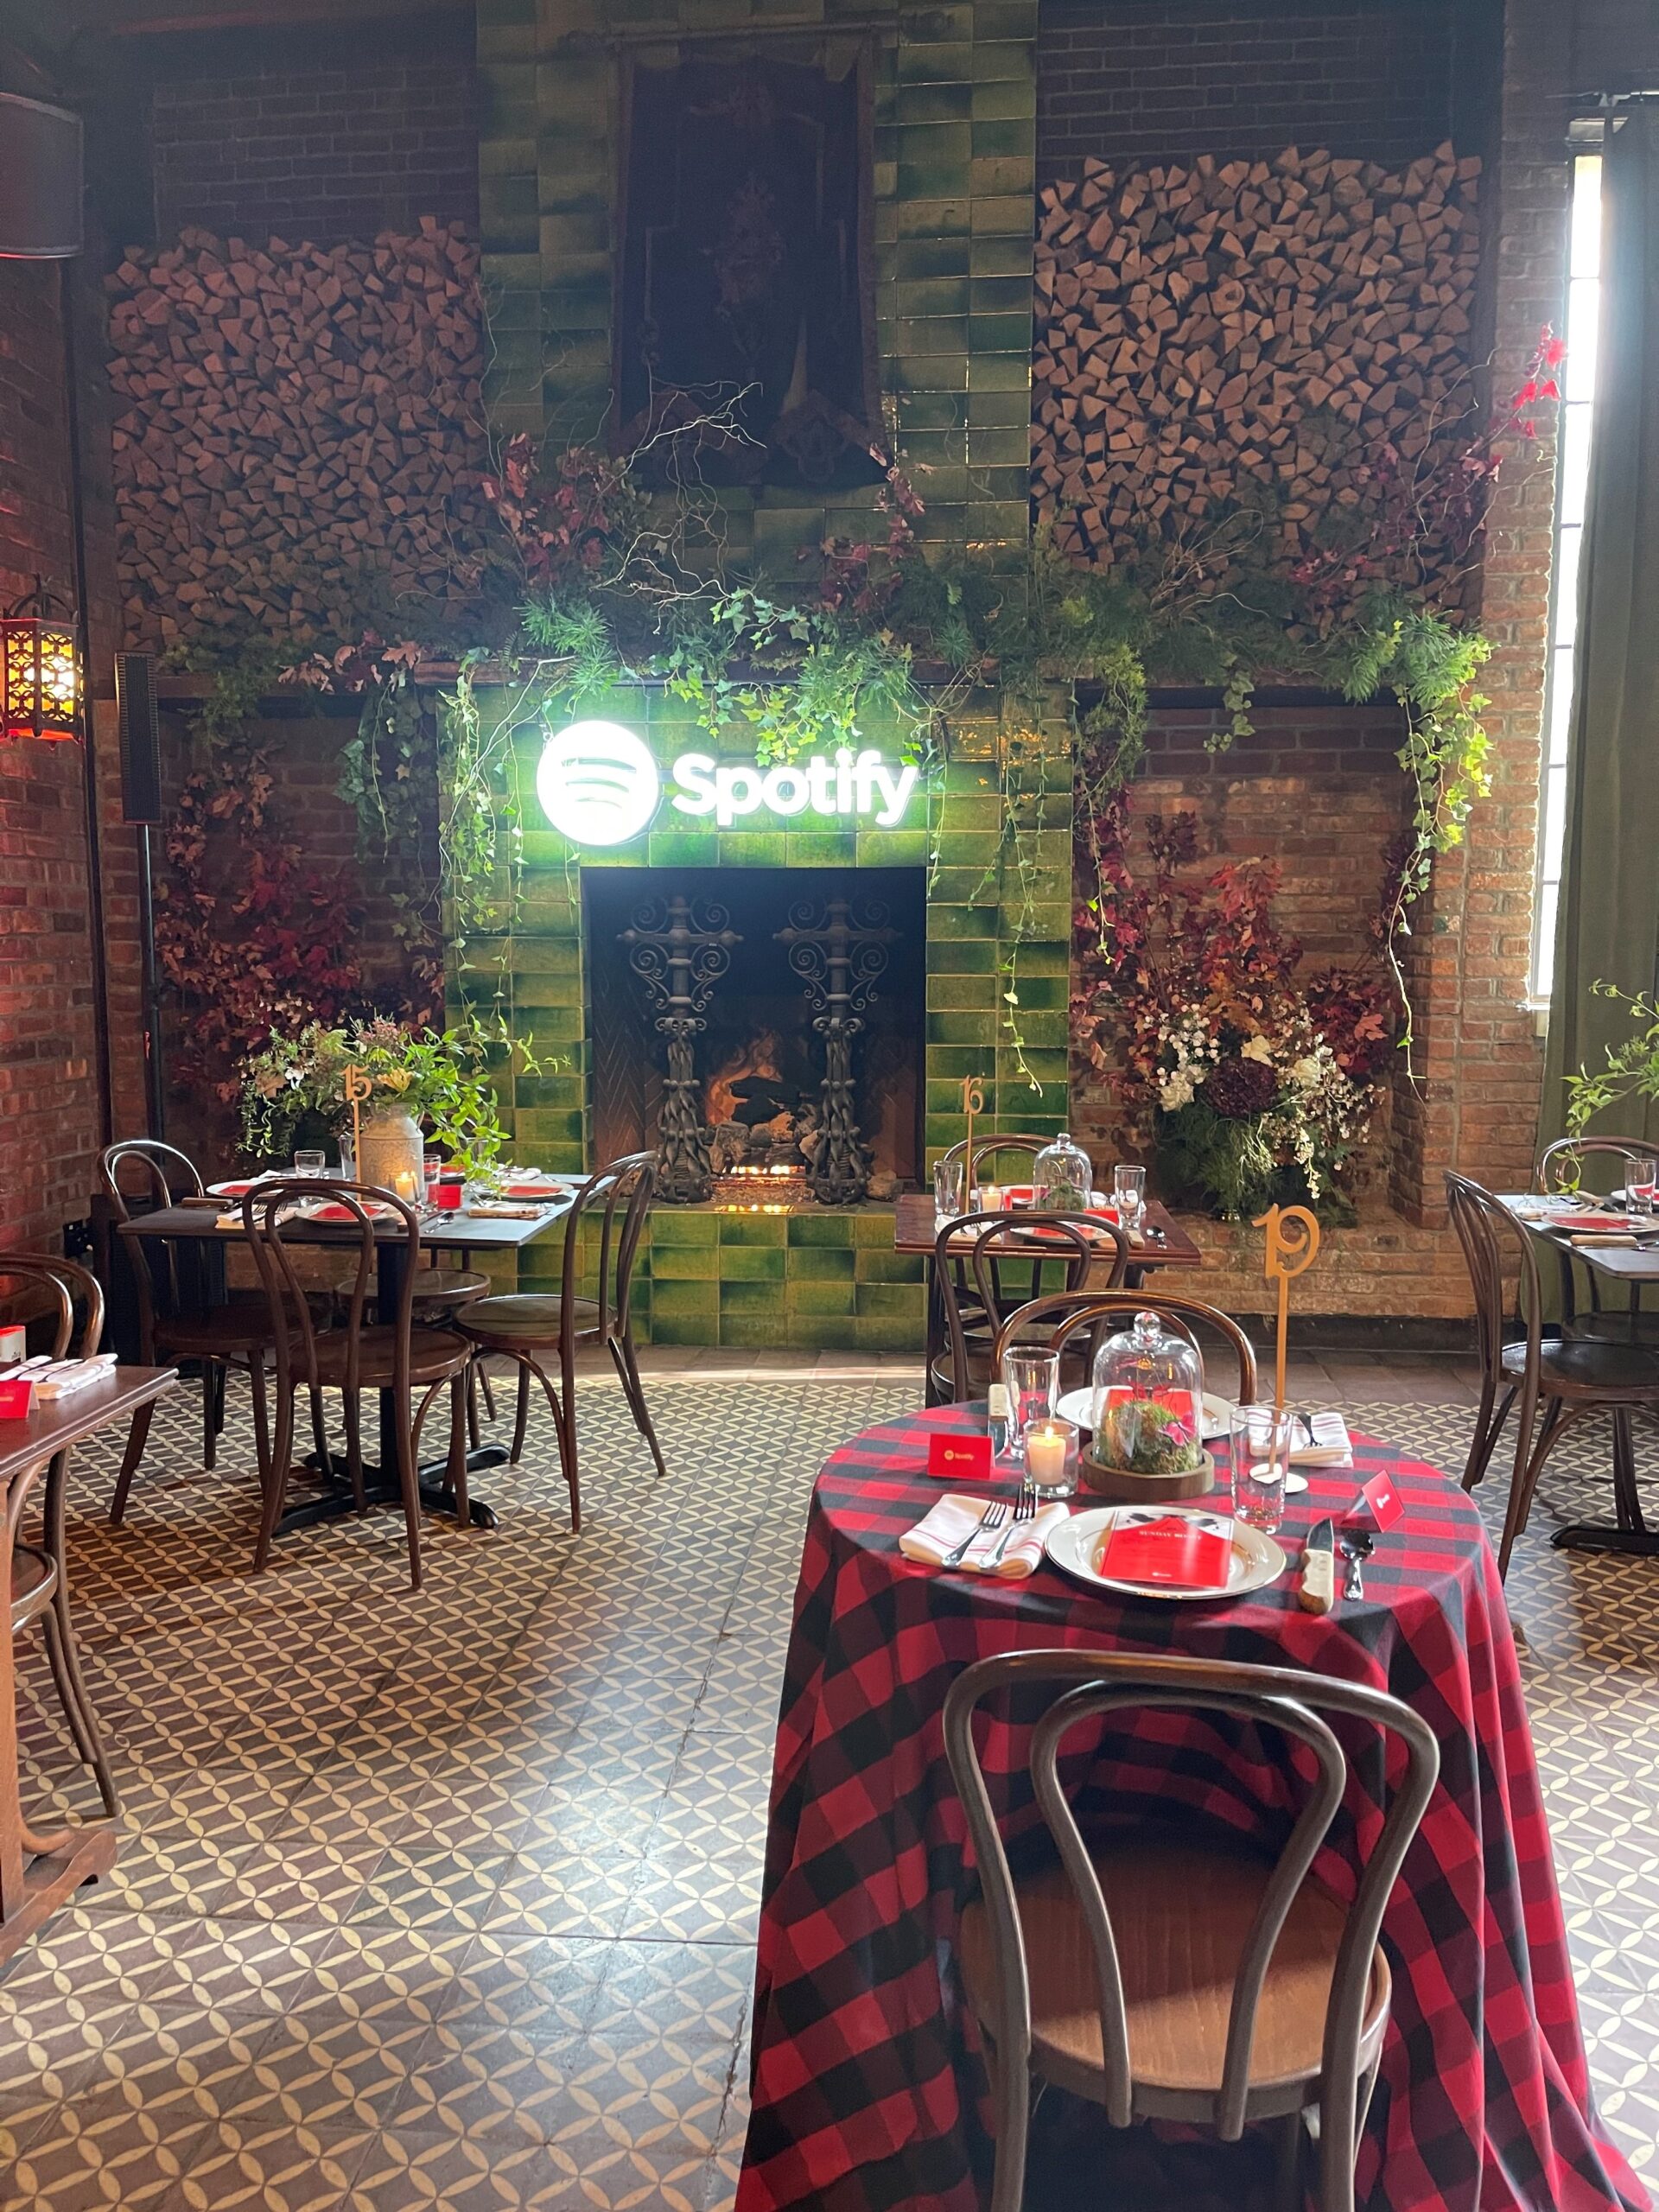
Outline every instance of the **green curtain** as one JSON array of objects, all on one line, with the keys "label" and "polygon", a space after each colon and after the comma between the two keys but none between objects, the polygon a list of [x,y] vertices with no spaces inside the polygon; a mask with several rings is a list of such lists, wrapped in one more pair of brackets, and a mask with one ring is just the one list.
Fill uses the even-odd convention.
[{"label": "green curtain", "polygon": [[[1566,836],[1548,1037],[1541,1142],[1562,1132],[1567,1102],[1562,1077],[1582,1065],[1602,1065],[1606,1046],[1623,1041],[1631,1028],[1625,1009],[1592,993],[1598,980],[1644,993],[1659,987],[1659,112],[1643,105],[1629,112],[1609,137],[1603,168],[1602,287],[1593,448],[1580,582],[1577,677],[1568,760]],[[1659,1135],[1659,1106],[1634,1098],[1596,1125],[1607,1135]]]}]

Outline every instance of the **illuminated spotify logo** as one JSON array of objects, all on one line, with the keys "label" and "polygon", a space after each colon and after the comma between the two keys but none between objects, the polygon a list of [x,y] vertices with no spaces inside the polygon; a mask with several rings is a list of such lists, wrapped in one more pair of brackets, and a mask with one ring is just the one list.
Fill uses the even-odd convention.
[{"label": "illuminated spotify logo", "polygon": [[619,724],[596,720],[576,722],[549,739],[537,770],[537,785],[539,800],[549,822],[575,843],[603,847],[625,843],[646,830],[657,811],[660,792],[658,769],[649,749],[637,734]]},{"label": "illuminated spotify logo", "polygon": [[[688,751],[673,762],[671,804],[677,811],[695,817],[712,816],[716,828],[726,829],[758,812],[781,822],[808,815],[868,820],[881,830],[900,825],[920,777],[916,763],[889,764],[877,749],[842,747],[835,755],[771,765],[718,760],[711,754]],[[649,828],[658,809],[661,788],[655,763],[642,739],[620,725],[594,720],[574,724],[548,740],[536,779],[542,808],[552,826],[578,845],[612,846],[628,842]]]}]

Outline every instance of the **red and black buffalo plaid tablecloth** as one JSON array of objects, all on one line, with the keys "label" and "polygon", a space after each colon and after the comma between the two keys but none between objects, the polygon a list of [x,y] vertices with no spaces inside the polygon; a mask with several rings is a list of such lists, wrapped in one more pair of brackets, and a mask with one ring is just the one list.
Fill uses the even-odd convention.
[{"label": "red and black buffalo plaid tablecloth", "polygon": [[[812,2206],[850,2212],[976,2212],[990,2158],[982,2130],[982,2075],[954,1982],[953,1936],[974,1880],[941,1740],[947,1686],[971,1660],[1008,1649],[1095,1645],[1304,1667],[1384,1688],[1432,1720],[1442,1746],[1441,1779],[1383,1924],[1395,1980],[1392,2021],[1360,2163],[1358,2202],[1369,2212],[1603,2212],[1647,2206],[1645,2194],[1600,2130],[1592,2104],[1537,1775],[1505,1604],[1479,1517],[1453,1482],[1381,1444],[1356,1439],[1357,1471],[1314,1471],[1307,1495],[1290,1501],[1286,1547],[1293,1560],[1313,1519],[1351,1503],[1358,1478],[1386,1466],[1406,1508],[1365,1571],[1366,1597],[1318,1618],[1297,1606],[1291,1579],[1243,1601],[1211,1605],[1113,1599],[1070,1583],[1046,1563],[1025,1583],[994,1582],[904,1561],[896,1546],[940,1489],[923,1472],[930,1428],[983,1424],[979,1408],[950,1408],[869,1429],[842,1447],[823,1469],[813,1499],[796,1606],[774,1773],[753,2034],[753,2103],[737,2212]],[[1082,1779],[1094,1803],[1166,1818],[1198,1815],[1271,1841],[1294,1818],[1299,1788],[1280,1746],[1224,1719],[1148,1712],[1096,1744]],[[1381,1819],[1383,1751],[1374,1731],[1350,1741],[1350,1794],[1318,1872],[1347,1895]],[[1013,1850],[1038,1825],[1022,1756],[1027,1715],[1009,1715],[983,1754]]]}]

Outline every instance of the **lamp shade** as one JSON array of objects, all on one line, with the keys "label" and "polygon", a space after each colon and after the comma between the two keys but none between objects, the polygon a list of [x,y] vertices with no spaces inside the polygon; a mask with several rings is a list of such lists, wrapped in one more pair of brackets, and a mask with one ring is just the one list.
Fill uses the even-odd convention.
[{"label": "lamp shade", "polygon": [[73,617],[37,582],[35,592],[0,619],[0,726],[6,739],[74,740],[79,734],[80,683],[76,626]]},{"label": "lamp shade", "polygon": [[80,253],[84,242],[82,192],[82,127],[79,117],[70,111],[14,94],[0,93],[0,257],[65,258]]}]

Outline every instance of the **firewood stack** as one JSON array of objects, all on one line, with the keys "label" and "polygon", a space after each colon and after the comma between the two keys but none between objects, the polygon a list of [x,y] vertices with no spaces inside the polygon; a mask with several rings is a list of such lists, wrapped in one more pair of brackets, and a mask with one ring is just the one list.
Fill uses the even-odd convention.
[{"label": "firewood stack", "polygon": [[323,248],[272,238],[264,248],[188,228],[164,251],[130,252],[110,278],[114,467],[125,629],[130,644],[153,646],[250,630],[274,638],[354,637],[366,623],[401,615],[404,632],[417,634],[421,612],[460,607],[477,582],[489,527],[479,481],[487,461],[480,385],[486,361],[476,245],[423,217],[420,234]]},{"label": "firewood stack", "polygon": [[1085,563],[1112,565],[1115,543],[1181,539],[1219,504],[1243,499],[1277,514],[1274,567],[1288,570],[1310,552],[1320,518],[1375,496],[1378,454],[1391,444],[1406,478],[1466,444],[1471,435],[1468,345],[1478,257],[1477,158],[1459,159],[1449,143],[1399,171],[1292,147],[1270,161],[1198,162],[1124,175],[1091,159],[1081,181],[1049,186],[1041,195],[1036,270],[1039,333],[1035,363],[1034,496],[1060,550]]}]

